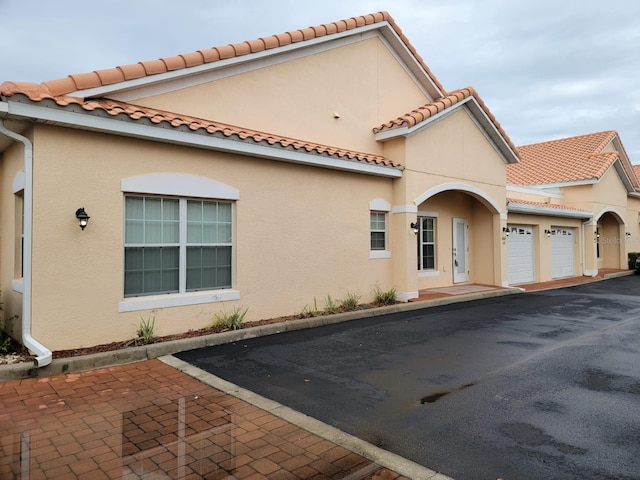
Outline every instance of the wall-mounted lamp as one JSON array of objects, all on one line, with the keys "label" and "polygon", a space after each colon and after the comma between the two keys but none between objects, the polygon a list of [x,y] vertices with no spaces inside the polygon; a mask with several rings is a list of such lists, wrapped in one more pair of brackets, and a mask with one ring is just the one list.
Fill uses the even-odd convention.
[{"label": "wall-mounted lamp", "polygon": [[412,222],[410,225],[410,227],[413,231],[414,234],[418,234],[419,232],[419,224],[416,222]]},{"label": "wall-mounted lamp", "polygon": [[595,231],[594,232],[594,240],[596,240],[600,238],[600,235],[598,230],[597,230]]},{"label": "wall-mounted lamp", "polygon": [[544,232],[548,238],[549,237],[551,236],[551,231],[547,229],[545,229]]},{"label": "wall-mounted lamp", "polygon": [[626,232],[626,237],[629,238],[631,237],[631,233],[630,232]]},{"label": "wall-mounted lamp", "polygon": [[502,231],[505,235],[507,238],[510,234],[510,229],[508,227],[504,227],[503,226]]},{"label": "wall-mounted lamp", "polygon": [[82,230],[84,230],[87,225],[90,218],[90,216],[85,212],[84,208],[80,208],[78,209],[77,209],[75,214],[77,219],[78,219],[79,225]]}]

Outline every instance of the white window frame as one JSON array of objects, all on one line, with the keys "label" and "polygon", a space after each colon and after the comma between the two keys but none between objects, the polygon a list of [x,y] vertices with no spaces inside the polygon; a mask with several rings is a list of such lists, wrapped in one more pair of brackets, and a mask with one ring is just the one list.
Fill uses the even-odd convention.
[{"label": "white window frame", "polygon": [[[418,218],[419,230],[417,236],[417,247],[418,273],[420,277],[439,276],[437,252],[437,213],[433,212],[420,212]],[[433,245],[433,252],[434,264],[433,268],[423,268],[423,245]],[[433,241],[429,242],[423,242],[423,221],[429,219],[433,221]]]},{"label": "white window frame", "polygon": [[[391,207],[390,203],[383,199],[375,199],[370,202],[369,207],[370,212],[369,219],[369,241],[370,259],[386,259],[391,258],[391,252],[389,248],[389,212],[391,211]],[[371,241],[370,239],[372,230],[370,225],[372,213],[380,213],[384,214],[385,220],[385,249],[371,249]]]},{"label": "white window frame", "polygon": [[[184,174],[161,173],[128,178],[121,181],[121,190],[126,195],[154,195],[179,198],[184,205],[185,212],[181,211],[180,222],[184,218],[186,223],[186,200],[191,199],[210,201],[232,201],[232,288],[187,292],[181,289],[179,293],[140,296],[123,298],[119,303],[119,312],[125,312],[211,303],[237,300],[241,299],[239,290],[233,288],[235,284],[235,207],[235,203],[240,197],[239,191],[233,187],[199,176]],[[187,263],[181,259],[180,266]],[[124,253],[124,238],[123,240],[123,255]],[[123,275],[124,273],[124,258],[123,260]],[[124,277],[121,284],[124,286]]]}]

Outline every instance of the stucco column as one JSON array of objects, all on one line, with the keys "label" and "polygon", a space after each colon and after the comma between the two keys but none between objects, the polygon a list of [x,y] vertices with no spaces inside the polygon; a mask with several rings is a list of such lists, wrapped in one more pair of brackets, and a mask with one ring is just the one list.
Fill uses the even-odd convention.
[{"label": "stucco column", "polygon": [[416,235],[410,227],[410,224],[417,221],[417,212],[397,211],[392,213],[393,217],[391,232],[391,240],[393,247],[393,286],[397,291],[397,300],[405,302],[418,296],[417,263]]},{"label": "stucco column", "polygon": [[582,227],[583,235],[583,275],[588,276],[594,276],[598,274],[597,259],[596,236],[597,223],[590,221],[583,223]]},{"label": "stucco column", "polygon": [[499,285],[505,287],[509,286],[507,262],[507,236],[503,229],[507,227],[507,220],[506,216],[499,213],[493,215],[493,238],[499,240],[493,242],[494,248],[494,285]]}]

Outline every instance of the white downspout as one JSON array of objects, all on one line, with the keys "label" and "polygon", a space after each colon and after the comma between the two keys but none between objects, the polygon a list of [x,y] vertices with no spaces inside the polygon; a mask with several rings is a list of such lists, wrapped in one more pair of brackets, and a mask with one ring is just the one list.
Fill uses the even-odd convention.
[{"label": "white downspout", "polygon": [[33,208],[33,146],[29,139],[6,128],[2,119],[0,119],[0,133],[24,144],[24,161],[25,183],[23,199],[24,213],[24,236],[23,259],[23,291],[22,314],[22,342],[25,347],[36,354],[35,362],[37,367],[43,367],[49,365],[52,360],[52,352],[32,337],[31,333],[32,265],[32,230]]}]

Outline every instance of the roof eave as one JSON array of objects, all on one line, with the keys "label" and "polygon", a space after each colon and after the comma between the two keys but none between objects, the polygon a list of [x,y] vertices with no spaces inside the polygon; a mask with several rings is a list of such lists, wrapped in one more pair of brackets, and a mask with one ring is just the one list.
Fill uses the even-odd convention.
[{"label": "roof eave", "polygon": [[91,131],[95,131],[179,145],[185,145],[286,162],[391,178],[402,177],[403,168],[399,166],[377,164],[342,158],[335,155],[323,154],[281,147],[251,140],[242,140],[231,137],[222,137],[209,134],[204,134],[199,131],[186,131],[179,128],[168,128],[162,125],[148,125],[126,118],[106,117],[100,114],[98,110],[89,112],[85,111],[78,112],[72,108],[14,101],[7,102],[8,115],[12,118],[23,119]]},{"label": "roof eave", "polygon": [[593,217],[593,213],[566,209],[562,209],[550,207],[545,207],[514,202],[509,202],[507,205],[507,209],[509,213],[518,213],[532,215],[537,215],[552,216],[570,218],[589,219]]}]

